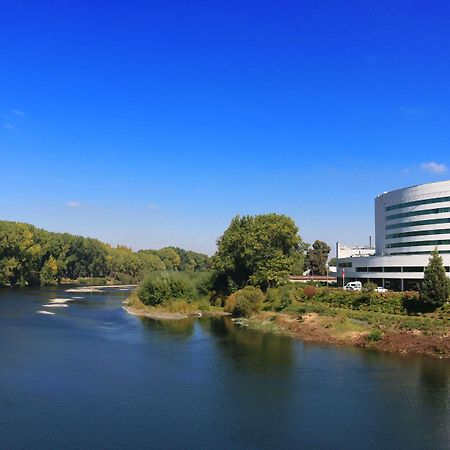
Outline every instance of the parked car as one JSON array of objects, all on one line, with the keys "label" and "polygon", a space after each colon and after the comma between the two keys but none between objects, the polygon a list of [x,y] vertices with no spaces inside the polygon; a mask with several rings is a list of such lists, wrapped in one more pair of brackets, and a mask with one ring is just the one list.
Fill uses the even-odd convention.
[{"label": "parked car", "polygon": [[355,282],[350,282],[345,285],[343,289],[345,290],[360,291],[362,290],[362,283],[359,281],[353,281]]},{"label": "parked car", "polygon": [[381,286],[377,286],[379,287],[375,288],[375,292],[384,293],[388,292],[388,289],[385,288]]}]

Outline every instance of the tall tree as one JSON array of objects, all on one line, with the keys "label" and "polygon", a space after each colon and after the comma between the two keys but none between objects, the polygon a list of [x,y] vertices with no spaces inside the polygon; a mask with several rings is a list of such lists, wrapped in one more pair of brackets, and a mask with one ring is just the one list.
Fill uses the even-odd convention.
[{"label": "tall tree", "polygon": [[327,269],[326,265],[331,248],[324,241],[316,240],[308,251],[306,259],[306,266],[310,271],[312,275],[327,275]]},{"label": "tall tree", "polygon": [[281,284],[287,280],[293,265],[297,260],[302,240],[298,234],[298,229],[293,220],[287,216],[275,214],[266,214],[264,215],[235,217],[228,228],[218,242],[218,249],[213,258],[213,268],[216,273],[216,289],[226,292],[231,292],[243,287],[248,284],[258,286],[264,289]]},{"label": "tall tree", "polygon": [[421,285],[419,299],[423,306],[427,308],[435,308],[443,305],[447,301],[450,294],[450,290],[449,279],[447,278],[445,269],[442,258],[439,254],[436,248],[432,253],[427,267],[425,268],[424,275],[424,279]]}]

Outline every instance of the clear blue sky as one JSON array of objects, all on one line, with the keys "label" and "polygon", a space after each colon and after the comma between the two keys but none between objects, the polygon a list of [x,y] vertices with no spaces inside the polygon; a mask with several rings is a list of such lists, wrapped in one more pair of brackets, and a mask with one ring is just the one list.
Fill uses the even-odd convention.
[{"label": "clear blue sky", "polygon": [[404,186],[449,178],[450,154],[450,3],[438,1],[196,1],[28,1],[4,0],[0,12],[0,218],[28,222],[44,228],[97,237],[112,244],[123,243],[138,249],[174,245],[211,253],[215,248],[215,241],[235,215],[279,212],[293,216],[305,241],[365,243],[373,232],[373,198],[379,193]]}]

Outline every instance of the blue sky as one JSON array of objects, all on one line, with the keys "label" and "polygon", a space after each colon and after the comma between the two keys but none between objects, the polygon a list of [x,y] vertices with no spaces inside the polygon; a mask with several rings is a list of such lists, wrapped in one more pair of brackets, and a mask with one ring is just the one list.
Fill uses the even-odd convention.
[{"label": "blue sky", "polygon": [[235,214],[284,213],[294,218],[305,241],[324,240],[333,246],[335,241],[364,244],[373,232],[373,198],[379,193],[408,185],[450,178],[450,91],[448,82],[450,65],[450,4],[434,1],[195,1],[128,1],[90,2],[5,0],[0,6],[0,218],[28,222],[47,229],[96,237],[113,244],[127,244],[136,249],[173,245],[213,253],[216,241]]}]

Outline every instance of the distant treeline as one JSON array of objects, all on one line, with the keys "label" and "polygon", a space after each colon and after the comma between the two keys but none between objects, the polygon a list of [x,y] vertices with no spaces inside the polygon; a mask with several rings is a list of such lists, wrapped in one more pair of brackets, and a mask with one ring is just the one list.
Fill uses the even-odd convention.
[{"label": "distant treeline", "polygon": [[174,247],[168,247],[158,250],[142,250],[135,252],[125,246],[113,247],[98,240],[64,233],[54,233],[23,223],[0,221],[0,286],[10,286],[15,287],[35,285],[55,285],[64,280],[76,280],[82,278],[105,278],[125,283],[138,282],[150,271],[204,271],[210,269],[210,259],[207,255]]}]

